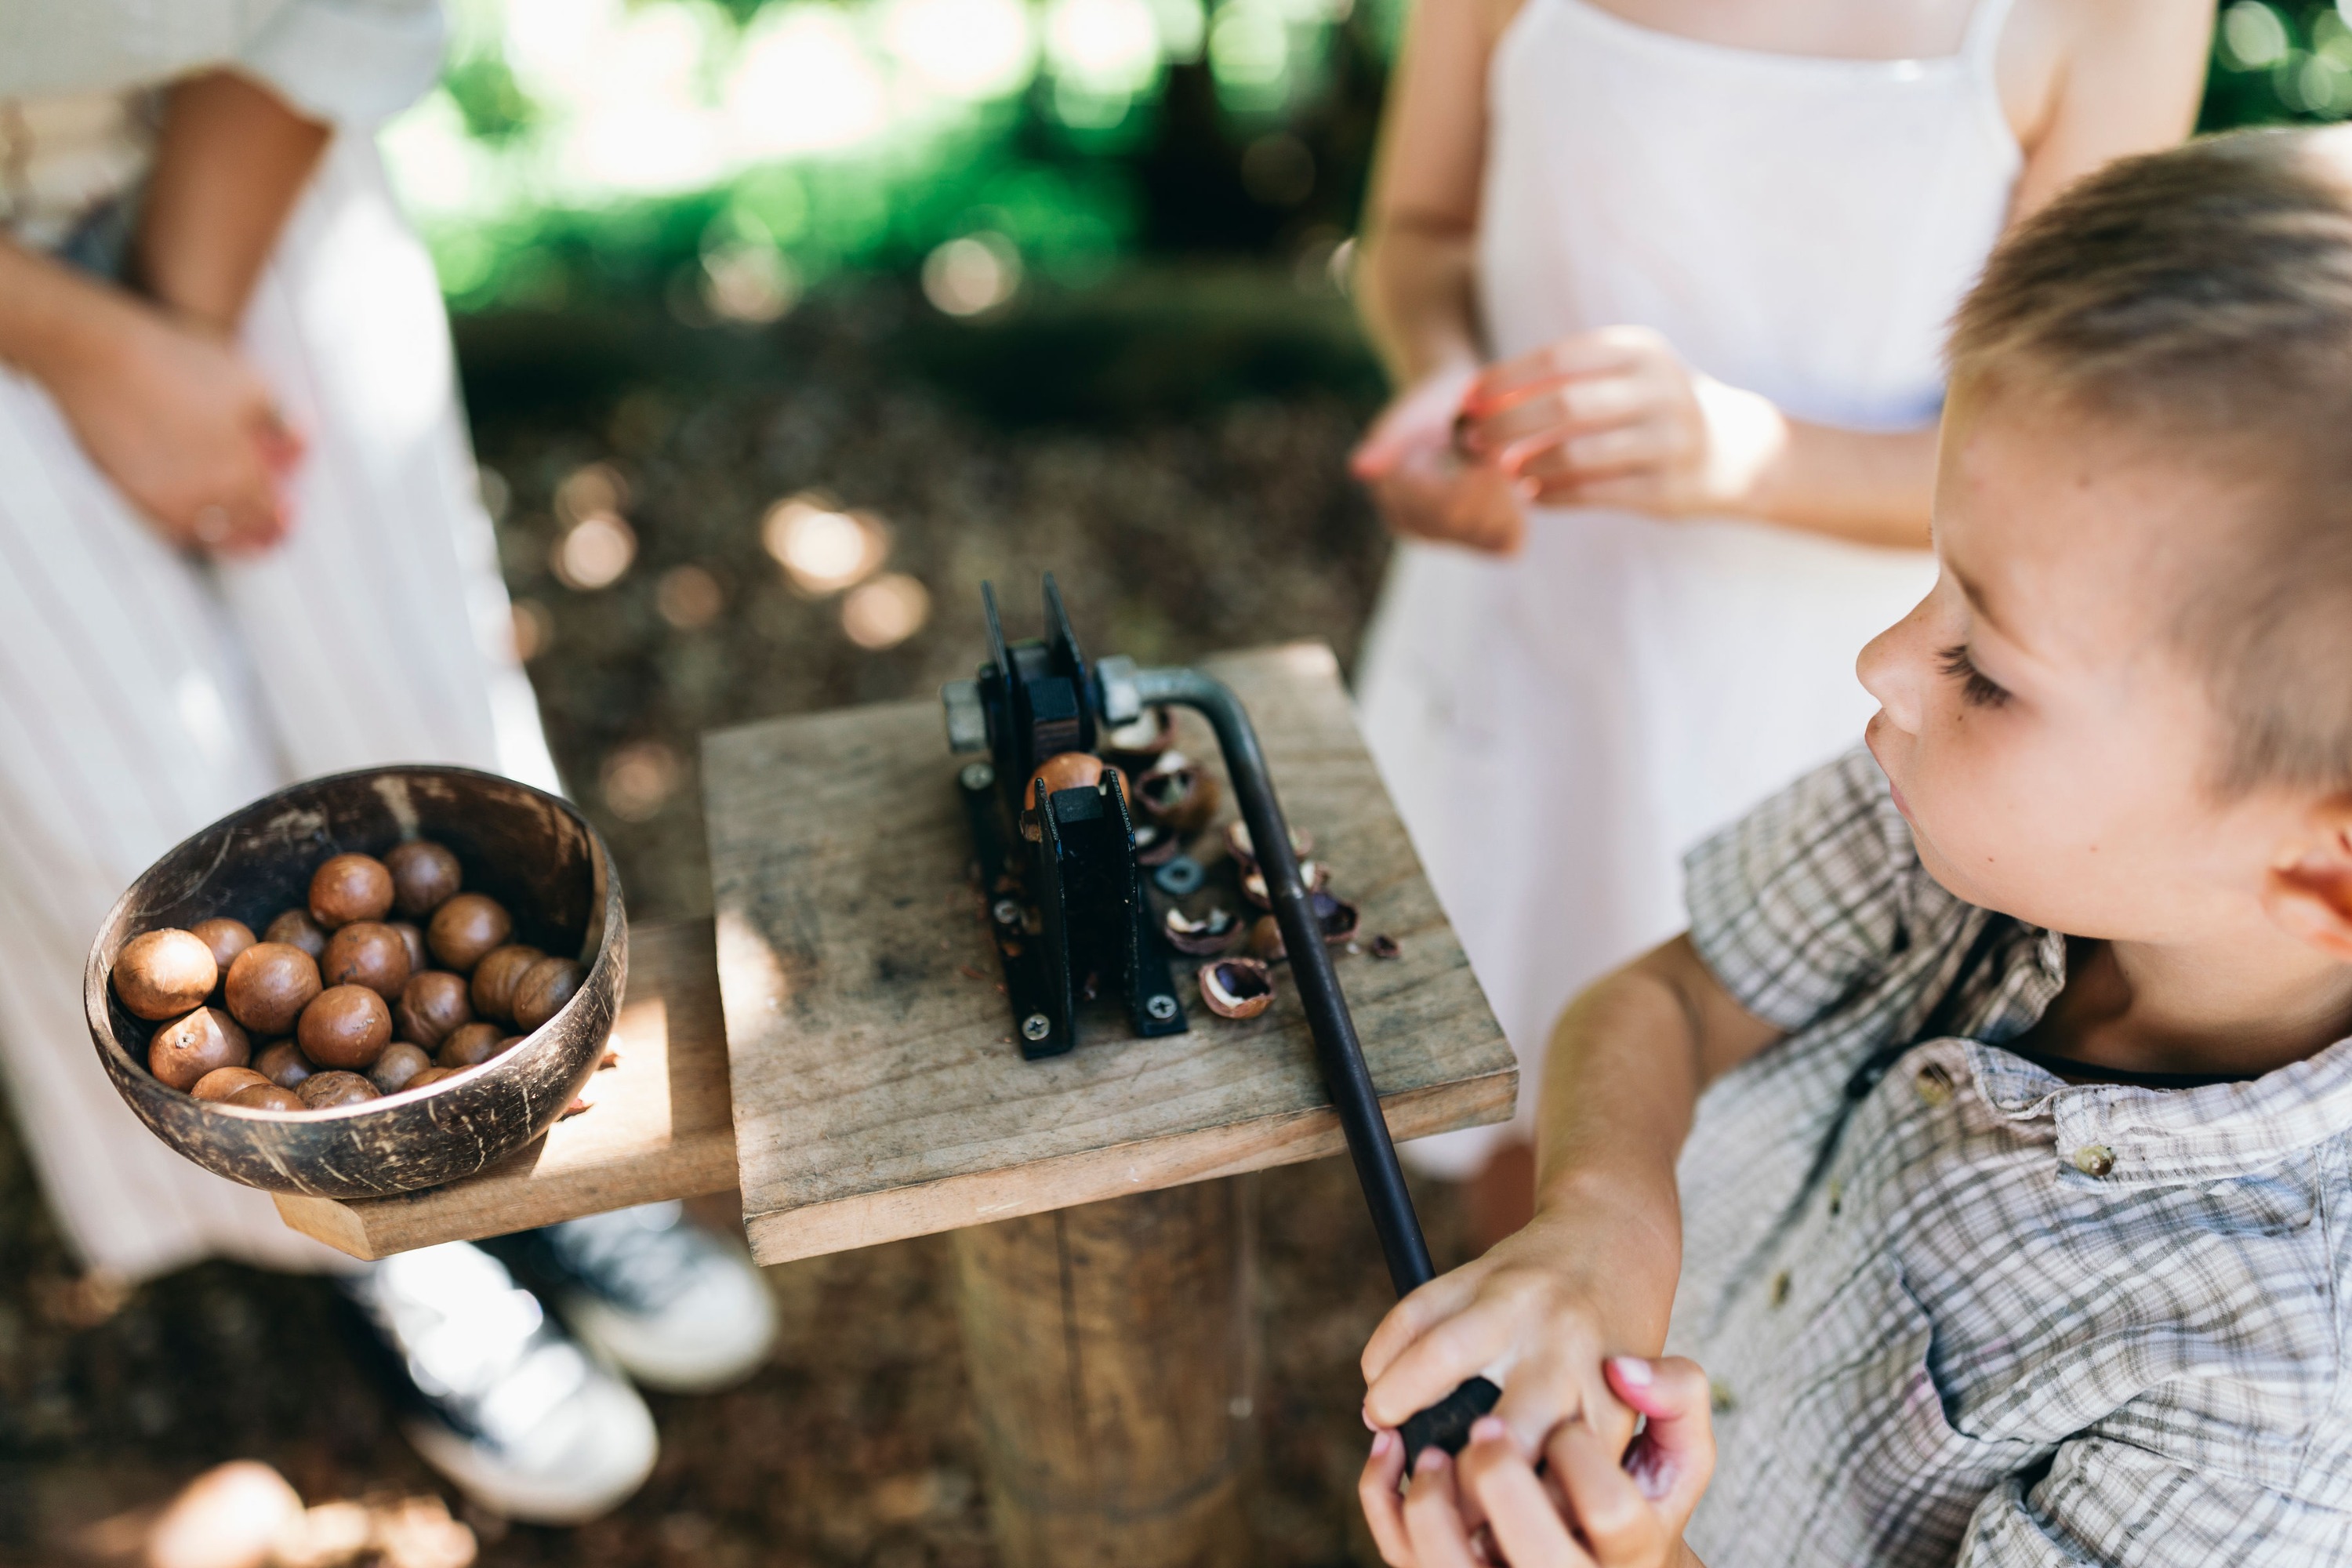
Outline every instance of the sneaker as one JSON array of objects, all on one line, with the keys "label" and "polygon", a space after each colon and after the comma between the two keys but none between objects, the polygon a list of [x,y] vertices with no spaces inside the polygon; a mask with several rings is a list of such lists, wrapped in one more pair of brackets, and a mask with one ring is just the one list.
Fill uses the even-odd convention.
[{"label": "sneaker", "polygon": [[471,1244],[452,1243],[398,1255],[342,1284],[382,1350],[406,1406],[402,1429],[423,1458],[475,1501],[496,1513],[531,1523],[578,1524],[604,1514],[634,1492],[650,1474],[658,1449],[655,1426],[642,1399],[627,1383],[594,1363],[496,1258]]},{"label": "sneaker", "polygon": [[762,1362],[777,1335],[773,1300],[759,1270],[748,1258],[685,1219],[680,1204],[671,1201],[571,1221],[530,1234],[522,1265],[547,1291],[578,1337],[642,1385],[670,1393],[710,1392],[741,1380]]}]

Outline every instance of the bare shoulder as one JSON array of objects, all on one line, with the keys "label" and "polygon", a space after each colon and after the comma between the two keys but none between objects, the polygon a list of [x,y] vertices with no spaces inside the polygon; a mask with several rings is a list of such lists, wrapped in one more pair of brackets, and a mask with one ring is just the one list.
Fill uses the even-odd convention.
[{"label": "bare shoulder", "polygon": [[2068,88],[2097,74],[2144,72],[2153,61],[2203,61],[2216,11],[2210,0],[2015,0],[1998,47],[1997,73],[2004,110],[2021,143],[2031,148],[2057,116]]}]

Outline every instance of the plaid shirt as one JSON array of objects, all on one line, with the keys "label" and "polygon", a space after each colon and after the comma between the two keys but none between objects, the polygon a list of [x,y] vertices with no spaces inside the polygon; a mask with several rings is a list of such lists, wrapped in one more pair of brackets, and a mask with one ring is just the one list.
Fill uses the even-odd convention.
[{"label": "plaid shirt", "polygon": [[1721,1462],[1688,1539],[1710,1568],[1796,1564],[2296,1564],[2352,1562],[2352,1386],[2343,1375],[2352,1196],[2352,1040],[2252,1081],[2172,1090],[2066,1082],[1997,1045],[2026,1029],[2063,986],[2064,938],[1956,900],[1927,876],[1869,754],[1859,752],[1813,774],[1693,852],[1687,863],[1691,938],[1716,975],[1748,1010],[1789,1033],[1706,1095],[1680,1166],[1686,1248],[1671,1341],[1715,1379]]}]

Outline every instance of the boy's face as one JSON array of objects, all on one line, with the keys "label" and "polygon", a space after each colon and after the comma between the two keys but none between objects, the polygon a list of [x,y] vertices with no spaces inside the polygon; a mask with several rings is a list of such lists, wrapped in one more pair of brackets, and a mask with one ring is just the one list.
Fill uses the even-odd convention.
[{"label": "boy's face", "polygon": [[2245,499],[2183,459],[2036,401],[1975,391],[1957,395],[1945,426],[1934,521],[1941,576],[1926,601],[1863,651],[1858,674],[1882,706],[1865,738],[1893,784],[1927,870],[1963,900],[2077,936],[2157,942],[2203,939],[2258,919],[2265,872],[2293,819],[2291,804],[2263,794],[2226,805],[2211,790],[2220,731],[2206,689],[2166,631],[2201,568],[2210,570]]}]

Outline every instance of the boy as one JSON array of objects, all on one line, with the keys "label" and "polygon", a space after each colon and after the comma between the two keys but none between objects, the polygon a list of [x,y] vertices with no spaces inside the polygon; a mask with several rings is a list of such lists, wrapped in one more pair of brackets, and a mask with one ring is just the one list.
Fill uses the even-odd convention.
[{"label": "boy", "polygon": [[[2341,1374],[2352,1258],[2352,131],[2231,135],[2115,164],[2074,187],[2000,247],[1957,321],[1935,516],[1940,581],[1859,663],[1879,709],[1857,753],[1806,779],[1689,858],[1690,931],[1584,993],[1557,1026],[1544,1107],[1538,1218],[1517,1237],[1400,1303],[1366,1347],[1367,1420],[1385,1429],[1484,1368],[1506,1392],[1457,1464],[1426,1459],[1400,1502],[1401,1456],[1384,1433],[1362,1489],[1385,1556],[1427,1568],[1471,1562],[1470,1531],[1511,1562],[1945,1564],[2324,1563],[2352,1558],[2352,1386]],[[1709,1457],[1696,1370],[1629,1359],[1670,1342],[1706,1366],[1722,1462],[1694,1516]],[[1653,1416],[1633,1489],[1591,1463],[1626,1451],[1637,1405]]]}]

